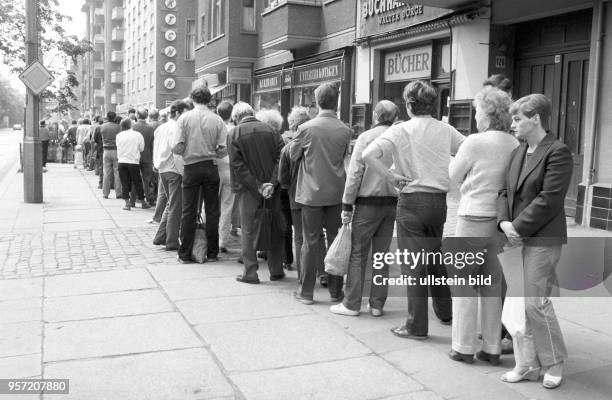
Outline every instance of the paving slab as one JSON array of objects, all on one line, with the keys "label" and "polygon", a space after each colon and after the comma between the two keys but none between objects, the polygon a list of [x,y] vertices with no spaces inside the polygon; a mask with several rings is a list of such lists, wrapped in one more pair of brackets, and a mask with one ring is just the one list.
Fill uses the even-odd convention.
[{"label": "paving slab", "polygon": [[43,292],[42,287],[43,282],[41,278],[30,278],[27,279],[0,280],[0,301],[31,298],[42,297]]},{"label": "paving slab", "polygon": [[186,281],[176,281],[160,282],[160,284],[167,294],[169,298],[175,301],[181,300],[194,299],[217,298],[222,297],[269,293],[279,291],[278,287],[272,283],[264,283],[257,285],[250,285],[237,282],[234,276],[230,277],[222,277],[201,279],[197,279]]},{"label": "paving slab", "polygon": [[419,391],[411,393],[407,393],[399,395],[384,398],[379,400],[445,400],[434,392],[426,390],[424,391]]},{"label": "paving slab", "polygon": [[14,300],[0,301],[0,314],[2,323],[22,322],[31,321],[41,321],[42,317],[42,298],[25,298]]},{"label": "paving slab", "polygon": [[[541,381],[537,382],[522,382],[514,384],[504,383],[511,389],[529,399],[548,400],[574,400],[578,399],[593,400],[610,400],[610,391],[604,391],[606,387],[588,387],[578,382],[567,379],[557,389],[550,390],[543,387]],[[609,371],[607,371],[609,380]]]},{"label": "paving slab", "polygon": [[394,351],[382,354],[381,357],[399,369],[410,375],[420,372],[427,372],[439,370],[441,366],[449,365],[452,362],[447,355],[440,352],[428,345],[423,341],[419,341],[396,338],[404,341],[404,349],[398,351]]},{"label": "paving slab", "polygon": [[38,376],[42,375],[41,358],[41,354],[32,354],[28,355],[7,357],[0,358],[0,376],[2,379],[23,378]]},{"label": "paving slab", "polygon": [[45,297],[71,296],[94,293],[115,292],[120,291],[144,289],[157,287],[157,285],[145,269],[132,269],[130,270],[125,270],[98,272],[56,276],[46,278],[45,287]]},{"label": "paving slab", "polygon": [[211,347],[226,369],[230,371],[248,371],[293,366],[308,363],[330,361],[368,355],[370,350],[348,335],[340,328],[318,316],[310,315],[224,323],[204,324],[196,327],[198,331]]},{"label": "paving slab", "polygon": [[44,222],[47,223],[74,222],[90,222],[92,228],[99,229],[98,222],[101,221],[110,220],[110,218],[104,209],[100,209],[99,204],[89,209],[71,210],[47,210],[44,214]]},{"label": "paving slab", "polygon": [[201,299],[178,301],[176,305],[189,322],[193,325],[246,320],[252,320],[285,316],[311,314],[307,306],[296,302],[292,297],[286,294],[276,293],[266,293],[262,294],[218,298],[212,299]]},{"label": "paving slab", "polygon": [[124,316],[156,313],[174,311],[173,307],[158,289],[146,289],[134,291],[94,294],[77,296],[49,298],[45,299],[45,321],[54,322]]},{"label": "paving slab", "polygon": [[44,399],[110,399],[189,400],[221,399],[225,397],[234,398],[234,390],[208,352],[203,349],[188,349],[99,359],[53,363],[45,367],[45,378],[70,378],[70,394],[65,396],[49,395]]},{"label": "paving slab", "polygon": [[200,264],[191,264],[183,265],[176,263],[176,265],[171,265],[149,266],[148,269],[155,278],[157,280],[161,282],[173,281],[205,280],[203,279],[222,277],[234,277],[242,272],[242,265],[231,261],[229,262],[210,263]]},{"label": "paving slab", "polygon": [[113,220],[107,219],[109,220],[89,221],[63,222],[45,223],[43,227],[43,232],[68,232],[85,230],[98,229],[111,229],[117,226]]},{"label": "paving slab", "polygon": [[45,351],[44,362],[94,357],[177,349],[202,346],[201,342],[178,313],[169,313],[138,316],[134,316],[45,324]]},{"label": "paving slab", "polygon": [[8,323],[0,323],[0,357],[27,355],[33,354],[41,352],[42,336],[42,325],[40,321],[29,321],[31,322]]},{"label": "paving slab", "polygon": [[389,365],[377,357],[363,357],[359,358],[306,365],[287,368],[239,374],[232,374],[231,378],[237,385],[248,400],[322,399],[349,400],[358,399],[362,400],[373,399],[404,393],[422,390],[422,386]]}]

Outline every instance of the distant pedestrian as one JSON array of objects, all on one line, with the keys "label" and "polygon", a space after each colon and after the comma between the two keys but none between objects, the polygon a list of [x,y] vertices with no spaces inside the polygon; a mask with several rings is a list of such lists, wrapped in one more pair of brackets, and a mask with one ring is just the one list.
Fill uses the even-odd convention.
[{"label": "distant pedestrian", "polygon": [[[323,255],[319,250],[321,246],[321,229],[325,228],[327,241],[330,246],[341,226],[342,195],[346,177],[344,162],[350,147],[351,131],[337,116],[337,108],[339,96],[338,88],[333,84],[326,83],[319,86],[315,91],[316,100],[320,111],[315,118],[301,125],[295,138],[296,145],[291,148],[291,163],[299,163],[296,198],[296,202],[302,204],[302,221],[304,240],[301,256],[302,281],[295,295],[295,299],[305,304],[312,304],[317,271],[317,266],[321,264]],[[343,277],[329,275],[328,288],[333,303],[343,300]]]},{"label": "distant pedestrian", "polygon": [[[153,162],[152,157],[154,141],[154,128],[146,122],[148,115],[148,111],[142,107],[137,110],[137,122],[132,125],[132,129],[138,132],[143,136],[145,143],[145,147],[140,158],[140,172],[142,180],[142,184],[146,200],[149,205],[154,205],[156,200],[151,189],[151,183],[153,172]],[[133,206],[135,199],[135,193],[132,191],[130,201]]]},{"label": "distant pedestrian", "polygon": [[[375,126],[359,136],[353,150],[343,196],[342,224],[348,224],[352,222],[351,239],[352,246],[346,283],[344,302],[331,307],[330,311],[337,314],[356,316],[360,313],[367,261],[375,254],[383,254],[388,252],[392,240],[395,222],[398,192],[394,186],[394,182],[388,173],[382,175],[374,169],[368,167],[362,158],[362,154],[369,144],[385,133],[398,117],[399,109],[392,101],[384,100],[376,105],[373,114]],[[382,282],[389,274],[389,265],[385,263],[381,268],[373,269],[368,306],[371,315],[377,317],[382,316],[388,292],[388,285]],[[390,153],[381,158],[387,169],[391,168],[394,159]],[[382,278],[377,282],[374,276]]]},{"label": "distant pedestrian", "polygon": [[121,132],[116,136],[117,154],[119,165],[118,167],[123,191],[122,196],[125,202],[124,210],[131,210],[130,197],[130,190],[135,190],[137,199],[141,201],[143,209],[149,207],[144,198],[142,184],[139,171],[141,153],[145,147],[144,139],[140,133],[132,129],[132,120],[126,117],[121,123]]},{"label": "distant pedestrian", "polygon": [[167,196],[167,204],[163,211],[161,221],[152,244],[159,245],[165,245],[167,251],[179,249],[179,240],[182,200],[182,176],[184,172],[184,165],[182,157],[173,153],[172,149],[175,138],[179,133],[177,119],[188,109],[184,101],[176,101],[170,107],[170,119],[159,127],[155,132],[154,155],[154,165],[160,174],[161,189]]},{"label": "distant pedestrian", "polygon": [[201,190],[205,207],[207,246],[207,260],[212,261],[218,260],[219,244],[219,219],[220,213],[218,192],[220,181],[217,160],[227,155],[227,129],[223,121],[220,117],[209,110],[208,105],[213,97],[207,87],[198,87],[192,90],[190,97],[196,105],[194,109],[181,115],[178,120],[179,132],[173,150],[174,154],[182,155],[185,165],[183,180],[183,202],[181,224],[181,243],[178,254],[180,262],[186,263],[191,262],[191,258],[198,215],[201,206],[200,191]]},{"label": "distant pedestrian", "polygon": [[43,172],[47,172],[46,165],[48,157],[48,153],[50,137],[50,132],[48,128],[45,120],[41,120],[39,124],[39,138],[41,142],[42,148],[42,168]]},{"label": "distant pedestrian", "polygon": [[[257,219],[256,212],[258,208],[265,207],[269,208],[273,218],[281,218],[280,209],[280,197],[278,177],[278,167],[283,141],[279,132],[275,132],[271,127],[255,118],[253,110],[249,104],[240,101],[234,107],[232,113],[233,118],[238,124],[234,130],[230,151],[231,166],[236,178],[232,183],[239,194],[242,234],[241,238],[244,267],[243,273],[236,278],[239,282],[255,284],[259,283],[258,271],[258,263],[256,254],[257,236],[258,225],[263,222]],[[285,277],[282,264],[282,246],[273,245],[267,253],[267,258],[271,281],[279,280]],[[278,243],[282,240],[283,232],[276,228],[277,224],[272,224],[271,239],[273,243]]]},{"label": "distant pedestrian", "polygon": [[75,164],[74,166],[76,169],[79,163],[85,169],[86,161],[86,157],[88,153],[86,145],[89,145],[89,140],[91,133],[91,124],[89,119],[86,118],[82,120],[82,124],[78,126],[76,134],[76,146],[75,151],[79,154],[77,163],[77,158],[75,155]]},{"label": "distant pedestrian", "polygon": [[[218,165],[220,180],[219,194],[220,210],[219,233],[219,248],[221,253],[227,253],[227,248],[230,238],[231,223],[232,211],[234,203],[235,195],[232,191],[230,172],[230,160],[228,155],[218,160]],[[222,101],[217,108],[217,113],[223,120],[226,126],[228,134],[227,147],[229,149],[231,144],[233,132],[235,126],[231,121],[233,106],[229,101]]]},{"label": "distant pedestrian", "polygon": [[[418,252],[422,251],[434,253],[440,251],[443,231],[447,210],[446,195],[450,188],[449,165],[452,154],[456,154],[465,137],[451,126],[432,117],[438,98],[436,90],[428,83],[421,81],[415,81],[405,86],[403,95],[410,120],[391,127],[365,149],[362,156],[367,166],[381,175],[393,176],[396,187],[400,188],[401,192],[397,208],[397,223],[398,247],[400,251]],[[418,285],[407,285],[408,307],[408,316],[405,324],[392,329],[393,334],[402,338],[425,339],[428,334],[428,297],[431,292],[434,311],[443,324],[450,325],[452,321],[452,303],[448,286],[444,285]],[[402,265],[402,272],[419,283],[421,278],[431,275],[442,278],[446,277],[445,267],[436,263],[422,263],[415,266]],[[392,175],[383,159],[392,154],[396,172]]]},{"label": "distant pedestrian", "polygon": [[95,148],[95,158],[94,167],[96,175],[98,175],[98,189],[102,189],[103,185],[103,142],[101,132],[101,127],[104,122],[103,118],[97,115],[95,119],[95,124],[93,128],[93,144]]},{"label": "distant pedestrian", "polygon": [[[115,112],[111,111],[107,113],[107,122],[101,125],[100,130],[100,135],[102,139],[103,151],[103,197],[108,198],[110,192],[111,184],[113,182],[117,198],[122,198],[122,188],[118,170],[118,165],[116,139],[117,134],[122,131],[120,125],[115,122],[117,116]],[[131,188],[127,188],[128,193]]]}]

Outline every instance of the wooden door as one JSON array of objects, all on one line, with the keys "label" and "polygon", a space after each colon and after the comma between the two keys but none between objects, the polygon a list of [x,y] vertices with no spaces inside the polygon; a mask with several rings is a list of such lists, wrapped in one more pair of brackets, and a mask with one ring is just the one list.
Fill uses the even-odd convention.
[{"label": "wooden door", "polygon": [[583,144],[588,76],[589,62],[589,52],[566,53],[563,57],[563,84],[561,96],[559,139],[567,145],[572,153],[574,165],[571,181],[565,204],[567,215],[574,216],[578,189],[578,184],[582,181],[583,163],[584,158],[583,151]]}]

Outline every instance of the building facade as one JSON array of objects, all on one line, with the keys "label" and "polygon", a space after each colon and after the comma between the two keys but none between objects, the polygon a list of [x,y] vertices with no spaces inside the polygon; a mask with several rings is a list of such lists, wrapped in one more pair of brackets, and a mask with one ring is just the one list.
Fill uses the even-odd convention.
[{"label": "building facade", "polygon": [[278,108],[285,117],[294,105],[308,106],[315,113],[314,89],[323,82],[332,82],[340,88],[339,116],[348,123],[353,90],[354,51],[356,2],[348,0],[323,1],[259,0],[244,0],[240,3],[223,0],[199,0],[200,42],[196,54],[196,70],[200,83],[205,81],[214,93],[216,102],[223,100],[251,102],[255,109],[266,108]]},{"label": "building facade", "polygon": [[131,107],[164,108],[173,101],[188,95],[195,77],[195,51],[197,39],[197,31],[196,4],[195,0],[125,0],[125,50],[122,55],[126,67],[122,75],[124,96],[118,111],[125,112]]}]

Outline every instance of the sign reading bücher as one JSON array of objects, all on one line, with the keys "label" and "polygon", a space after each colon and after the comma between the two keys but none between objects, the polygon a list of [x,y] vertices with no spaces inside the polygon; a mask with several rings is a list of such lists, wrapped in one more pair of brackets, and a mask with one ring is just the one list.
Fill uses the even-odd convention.
[{"label": "sign reading b\u00fccher", "polygon": [[401,81],[424,78],[430,78],[432,71],[432,46],[425,46],[423,47],[413,48],[405,50],[395,51],[385,54],[384,73],[384,81],[387,82]]}]

